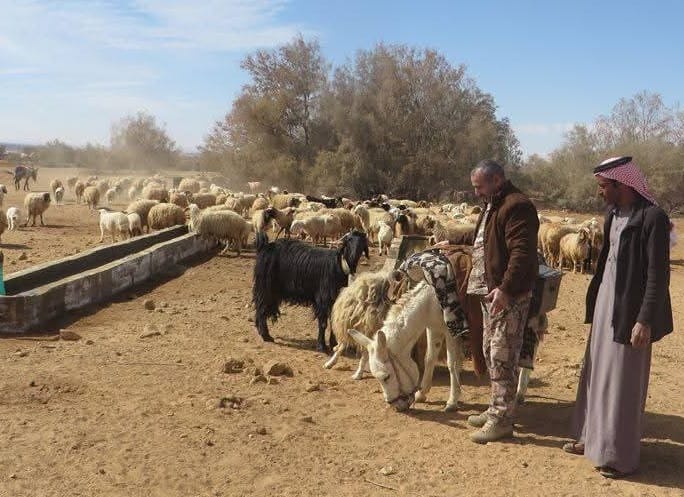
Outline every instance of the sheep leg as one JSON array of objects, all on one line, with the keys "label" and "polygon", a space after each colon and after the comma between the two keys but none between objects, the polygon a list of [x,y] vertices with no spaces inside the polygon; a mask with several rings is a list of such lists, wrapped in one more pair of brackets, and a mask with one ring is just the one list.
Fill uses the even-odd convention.
[{"label": "sheep leg", "polygon": [[526,392],[528,387],[531,373],[531,370],[527,368],[520,368],[518,385],[516,395],[516,400],[518,404],[523,404],[525,399]]},{"label": "sheep leg", "polygon": [[425,355],[424,369],[422,378],[420,388],[415,395],[415,402],[425,402],[432,385],[432,381],[434,370],[438,355],[442,345],[441,337],[437,337],[433,331],[428,328],[427,331],[427,345]]},{"label": "sheep leg", "polygon": [[326,309],[326,305],[319,303],[318,305],[319,309],[318,316],[318,328],[317,351],[327,353],[329,350],[326,344],[325,338],[325,334],[327,326],[328,320],[328,313]]},{"label": "sheep leg", "polygon": [[323,367],[326,369],[330,369],[336,364],[338,360],[340,355],[343,354],[346,347],[344,342],[333,348],[334,352],[329,360],[325,362]]},{"label": "sheep leg", "polygon": [[45,226],[44,222],[43,221],[43,217],[41,212],[40,217],[40,222],[41,226]]},{"label": "sheep leg", "polygon": [[462,338],[455,338],[450,334],[448,330],[445,330],[447,353],[447,363],[450,375],[450,395],[444,410],[448,412],[458,409],[458,402],[461,393],[460,376],[460,371],[462,367],[463,355],[462,342]]},{"label": "sheep leg", "polygon": [[355,380],[362,380],[364,372],[368,369],[369,358],[367,349],[363,348],[363,349],[356,372],[350,377]]}]

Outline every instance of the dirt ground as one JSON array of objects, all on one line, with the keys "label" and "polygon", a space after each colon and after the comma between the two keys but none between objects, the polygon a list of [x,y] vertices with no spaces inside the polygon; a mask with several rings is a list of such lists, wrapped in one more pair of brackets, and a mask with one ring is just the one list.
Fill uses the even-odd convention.
[{"label": "dirt ground", "polygon": [[[207,258],[190,262],[181,277],[159,281],[125,294],[115,302],[82,310],[53,325],[82,335],[79,341],[0,339],[0,435],[4,448],[0,453],[0,496],[222,496],[245,495],[302,496],[424,495],[551,496],[684,496],[684,369],[684,336],[682,332],[684,297],[684,235],[673,252],[671,285],[676,331],[654,347],[640,472],[624,481],[609,481],[600,476],[586,459],[561,452],[560,447],[567,438],[587,329],[582,323],[584,298],[590,275],[565,274],[557,309],[550,314],[550,331],[542,346],[525,406],[520,407],[514,440],[480,446],[468,441],[467,415],[482,411],[488,402],[488,381],[474,377],[470,363],[464,365],[462,407],[455,413],[441,412],[448,393],[448,374],[439,370],[427,404],[419,404],[406,415],[385,408],[377,381],[369,377],[359,382],[349,379],[357,360],[344,357],[332,372],[322,368],[325,357],[315,351],[315,324],[308,309],[285,307],[281,320],[270,329],[277,343],[265,345],[254,331],[250,302],[253,255]],[[50,207],[45,216],[47,227],[28,228],[1,236],[7,273],[76,252],[98,243],[97,217],[67,195],[67,205]],[[274,359],[291,365],[295,375],[272,384],[252,382],[252,369]],[[242,373],[226,374],[221,369],[228,357],[243,360],[248,367]],[[33,190],[46,189],[53,173],[66,179],[66,171],[42,171]],[[3,206],[20,205],[23,197],[10,186]],[[364,270],[380,268],[383,261],[374,254]],[[143,303],[152,298],[158,309],[148,312]],[[391,466],[396,473],[384,477],[378,470]],[[677,220],[679,234],[684,233],[684,222]],[[142,338],[155,329],[161,333]]]}]

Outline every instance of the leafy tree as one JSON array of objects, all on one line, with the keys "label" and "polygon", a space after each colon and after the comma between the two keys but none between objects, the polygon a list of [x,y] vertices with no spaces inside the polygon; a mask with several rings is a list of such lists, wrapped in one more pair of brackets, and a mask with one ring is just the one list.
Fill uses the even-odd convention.
[{"label": "leafy tree", "polygon": [[180,151],[173,140],[169,137],[164,127],[158,124],[155,117],[143,112],[139,112],[134,116],[126,116],[112,126],[111,133],[111,164],[116,167],[151,170],[163,168],[175,168],[180,160]]}]

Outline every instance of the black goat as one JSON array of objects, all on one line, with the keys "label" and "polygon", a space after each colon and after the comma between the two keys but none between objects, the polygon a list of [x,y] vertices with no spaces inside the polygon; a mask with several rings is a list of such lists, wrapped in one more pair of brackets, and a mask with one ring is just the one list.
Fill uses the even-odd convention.
[{"label": "black goat", "polygon": [[309,195],[306,195],[306,200],[310,202],[317,202],[323,204],[327,208],[334,208],[342,206],[342,202],[341,197],[337,198],[320,198]]},{"label": "black goat", "polygon": [[[343,236],[339,249],[328,249],[320,248],[295,240],[278,240],[269,243],[265,233],[258,233],[256,242],[257,256],[254,270],[253,293],[253,303],[256,310],[255,321],[258,332],[264,341],[273,341],[266,322],[269,317],[275,322],[279,316],[279,305],[283,301],[293,304],[312,306],[318,322],[318,351],[326,351],[325,332],[333,305],[341,289],[348,285],[348,274],[355,274],[362,253],[369,257],[368,243],[365,233],[353,231]],[[331,331],[330,342],[331,349],[335,344],[335,339]]]}]

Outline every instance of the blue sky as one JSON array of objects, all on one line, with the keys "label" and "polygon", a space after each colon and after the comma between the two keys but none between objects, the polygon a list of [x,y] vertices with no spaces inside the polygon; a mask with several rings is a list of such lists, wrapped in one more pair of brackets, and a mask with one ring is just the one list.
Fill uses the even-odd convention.
[{"label": "blue sky", "polygon": [[0,141],[39,143],[55,137],[78,146],[87,142],[108,143],[111,122],[142,109],[155,115],[184,150],[193,151],[217,120],[225,114],[247,77],[238,65],[245,54],[258,48],[274,47],[298,34],[319,39],[324,54],[334,66],[346,62],[360,49],[368,49],[380,41],[437,49],[453,64],[464,63],[479,86],[494,96],[501,117],[509,117],[526,154],[547,153],[562,142],[563,134],[575,123],[587,123],[608,112],[619,99],[646,90],[660,93],[668,106],[681,102],[684,85],[684,29],[684,2],[543,1],[420,1],[207,0],[200,2],[169,0],[88,1],[40,1],[0,0]]}]

